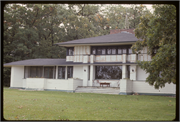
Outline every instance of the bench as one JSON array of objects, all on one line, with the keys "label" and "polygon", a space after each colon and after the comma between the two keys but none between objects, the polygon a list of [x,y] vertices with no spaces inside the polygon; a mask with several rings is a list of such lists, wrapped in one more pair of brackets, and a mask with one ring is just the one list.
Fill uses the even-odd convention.
[{"label": "bench", "polygon": [[110,83],[103,82],[103,84],[101,81],[100,86],[101,88],[101,84],[103,88],[103,85],[106,85],[110,87]]}]

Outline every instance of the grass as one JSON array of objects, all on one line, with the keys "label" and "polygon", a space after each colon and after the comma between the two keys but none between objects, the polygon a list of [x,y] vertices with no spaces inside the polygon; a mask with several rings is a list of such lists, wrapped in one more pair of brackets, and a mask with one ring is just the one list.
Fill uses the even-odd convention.
[{"label": "grass", "polygon": [[13,89],[4,88],[3,99],[3,111],[4,119],[9,120],[173,120],[175,117],[176,98],[160,96],[155,96],[133,95],[112,95],[104,94],[82,93],[70,93],[54,91],[29,91]]}]

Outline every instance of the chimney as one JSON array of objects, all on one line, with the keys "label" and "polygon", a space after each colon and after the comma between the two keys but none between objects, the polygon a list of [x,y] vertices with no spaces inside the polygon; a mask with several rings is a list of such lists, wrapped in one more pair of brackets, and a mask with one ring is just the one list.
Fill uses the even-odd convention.
[{"label": "chimney", "polygon": [[114,34],[121,33],[123,31],[130,32],[128,33],[135,34],[134,31],[134,29],[116,29],[114,30],[110,30],[110,34]]}]

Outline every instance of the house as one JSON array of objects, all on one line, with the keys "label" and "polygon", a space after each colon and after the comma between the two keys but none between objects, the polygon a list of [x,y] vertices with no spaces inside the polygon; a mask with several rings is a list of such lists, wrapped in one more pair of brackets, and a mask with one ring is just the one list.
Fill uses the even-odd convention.
[{"label": "house", "polygon": [[136,93],[140,94],[159,95],[176,95],[176,85],[172,84],[166,84],[164,88],[160,89],[154,89],[154,86],[150,86],[145,80],[148,75],[145,71],[138,66],[136,62],[137,60],[146,61],[150,61],[152,57],[147,54],[147,48],[143,48],[140,54],[133,54],[131,48],[132,45],[138,40],[135,35],[132,29],[125,29],[123,30],[112,30],[109,35],[100,36],[96,37],[81,39],[65,42],[57,43],[57,45],[65,47],[67,50],[66,55],[66,59],[34,59],[18,61],[4,64],[4,67],[11,67],[11,79],[10,88],[36,89],[37,90],[54,90],[70,92],[74,92],[78,86],[98,86],[103,85],[103,87],[120,87],[119,94],[124,94],[124,95]]}]

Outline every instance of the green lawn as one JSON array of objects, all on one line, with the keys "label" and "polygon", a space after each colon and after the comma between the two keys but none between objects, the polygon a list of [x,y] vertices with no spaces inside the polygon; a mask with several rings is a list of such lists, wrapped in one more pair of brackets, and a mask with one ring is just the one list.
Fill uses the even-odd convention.
[{"label": "green lawn", "polygon": [[129,95],[111,95],[103,94],[81,93],[70,93],[54,91],[29,91],[13,89],[4,88],[3,109],[3,115],[6,120],[60,120],[64,119],[73,120],[173,120],[175,117],[176,98],[160,96],[153,96],[135,95],[137,96]]}]

